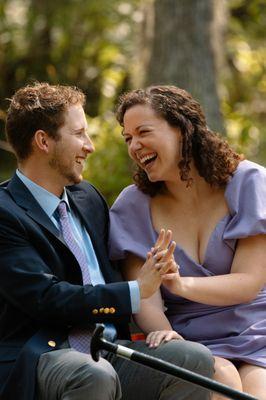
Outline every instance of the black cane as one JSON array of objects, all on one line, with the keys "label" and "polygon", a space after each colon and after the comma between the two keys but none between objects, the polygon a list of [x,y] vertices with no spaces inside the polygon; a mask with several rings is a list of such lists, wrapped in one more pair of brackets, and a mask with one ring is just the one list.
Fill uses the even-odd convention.
[{"label": "black cane", "polygon": [[200,386],[223,395],[231,399],[238,400],[258,400],[258,399],[250,395],[231,388],[223,384],[217,382],[211,379],[165,361],[145,354],[115,343],[110,342],[103,338],[104,325],[99,324],[94,331],[91,342],[91,355],[94,361],[99,361],[99,351],[102,349],[115,354],[120,357],[128,359],[160,371],[172,375],[196,385]]}]

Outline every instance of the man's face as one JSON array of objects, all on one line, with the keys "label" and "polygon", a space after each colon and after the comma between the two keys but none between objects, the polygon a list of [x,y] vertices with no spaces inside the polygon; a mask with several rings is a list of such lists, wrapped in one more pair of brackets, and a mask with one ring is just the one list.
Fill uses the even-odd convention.
[{"label": "man's face", "polygon": [[80,104],[71,106],[64,112],[64,123],[58,130],[59,140],[53,141],[53,147],[49,161],[49,164],[53,171],[56,175],[56,179],[59,179],[63,186],[78,183],[83,179],[82,174],[86,158],[88,154],[94,152],[94,147],[90,138],[89,137],[87,132],[88,128],[83,108]]}]

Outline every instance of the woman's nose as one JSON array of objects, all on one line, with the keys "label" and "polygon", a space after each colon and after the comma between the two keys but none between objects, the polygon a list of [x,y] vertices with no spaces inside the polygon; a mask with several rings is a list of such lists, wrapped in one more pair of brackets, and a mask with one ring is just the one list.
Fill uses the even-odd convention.
[{"label": "woman's nose", "polygon": [[142,145],[139,139],[137,138],[132,138],[129,148],[129,149],[131,152],[135,152],[141,149],[142,147]]}]

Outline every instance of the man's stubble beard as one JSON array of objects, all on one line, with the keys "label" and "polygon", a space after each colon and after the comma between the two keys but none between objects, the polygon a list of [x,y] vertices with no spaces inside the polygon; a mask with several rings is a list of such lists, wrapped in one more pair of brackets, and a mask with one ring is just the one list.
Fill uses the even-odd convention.
[{"label": "man's stubble beard", "polygon": [[78,184],[83,180],[82,175],[79,175],[79,176],[70,170],[70,163],[65,164],[61,162],[58,149],[56,147],[54,151],[54,152],[50,160],[49,159],[49,164],[50,168],[57,172],[59,176],[61,176],[67,183],[66,185]]}]

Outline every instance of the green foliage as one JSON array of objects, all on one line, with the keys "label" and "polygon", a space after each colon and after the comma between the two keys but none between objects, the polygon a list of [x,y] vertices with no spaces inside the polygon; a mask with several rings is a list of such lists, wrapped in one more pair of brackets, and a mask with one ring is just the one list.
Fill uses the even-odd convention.
[{"label": "green foliage", "polygon": [[[78,85],[87,95],[86,112],[91,120],[91,124],[99,126],[99,134],[96,139],[99,154],[92,157],[95,164],[94,168],[88,168],[87,177],[92,180],[111,199],[118,193],[124,184],[129,179],[127,167],[123,166],[122,162],[128,162],[119,152],[123,153],[123,148],[114,132],[114,122],[108,128],[106,120],[107,110],[113,110],[118,93],[128,89],[130,62],[132,51],[132,39],[136,16],[138,0],[92,0],[88,1],[78,0],[1,0],[0,8],[0,140],[4,138],[4,125],[5,113],[8,103],[5,99],[13,94],[16,89],[34,80],[73,85]],[[10,175],[15,166],[14,157],[10,158],[10,154],[0,149],[0,180]],[[101,171],[108,169],[112,171],[108,178]],[[105,142],[109,153],[104,152]],[[116,157],[111,160],[113,153]]]},{"label": "green foliage", "polygon": [[264,0],[231,0],[229,3],[231,10],[231,17],[229,20],[229,25],[228,36],[226,41],[227,63],[229,67],[224,82],[225,95],[223,98],[223,107],[229,140],[242,152],[249,158],[253,159],[265,165],[266,161],[266,65],[265,31],[266,21],[266,4]]},{"label": "green foliage", "polygon": [[[4,138],[4,118],[8,103],[5,99],[11,96],[16,89],[34,80],[75,85],[79,86],[87,95],[86,112],[88,116],[89,128],[96,146],[96,152],[89,157],[85,176],[101,190],[110,204],[122,189],[131,182],[131,166],[120,133],[120,129],[112,113],[120,93],[130,88],[131,71],[140,65],[136,59],[135,40],[142,14],[138,6],[152,0],[0,0],[0,141]],[[225,42],[227,54],[228,67],[223,77],[223,107],[229,138],[238,148],[252,158],[264,163],[266,159],[265,102],[266,83],[265,72],[265,29],[266,23],[265,0],[232,0],[228,2],[231,13],[228,34]],[[6,151],[0,150],[0,179],[6,179],[15,169],[15,158]]]},{"label": "green foliage", "polygon": [[110,206],[123,188],[131,183],[131,163],[129,159],[124,141],[121,134],[121,129],[118,125],[112,112],[106,112],[103,117],[89,118],[88,122],[89,126],[89,132],[93,140],[96,150],[93,154],[89,156],[85,173],[89,180],[99,189],[100,187]]}]

